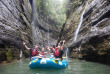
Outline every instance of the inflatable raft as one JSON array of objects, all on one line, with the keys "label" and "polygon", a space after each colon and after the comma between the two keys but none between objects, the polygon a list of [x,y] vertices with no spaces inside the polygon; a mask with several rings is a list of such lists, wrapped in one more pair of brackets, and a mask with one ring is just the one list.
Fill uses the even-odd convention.
[{"label": "inflatable raft", "polygon": [[61,61],[62,60],[51,58],[36,58],[32,59],[33,60],[29,63],[29,67],[32,69],[62,69],[67,67],[68,65],[68,63],[65,59]]}]

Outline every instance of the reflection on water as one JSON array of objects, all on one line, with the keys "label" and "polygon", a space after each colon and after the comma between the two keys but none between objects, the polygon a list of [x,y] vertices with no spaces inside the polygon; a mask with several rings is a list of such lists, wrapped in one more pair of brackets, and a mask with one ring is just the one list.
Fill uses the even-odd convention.
[{"label": "reflection on water", "polygon": [[9,64],[3,65],[0,66],[0,74],[110,74],[110,66],[96,63],[88,62],[75,59],[70,59],[69,57],[68,62],[69,64],[67,68],[66,69],[58,70],[53,69],[55,70],[46,70],[48,69],[44,70],[42,70],[38,69],[40,70],[36,69],[38,70],[34,69],[29,69],[28,64],[30,60],[29,59],[23,60],[21,60],[17,62]]}]

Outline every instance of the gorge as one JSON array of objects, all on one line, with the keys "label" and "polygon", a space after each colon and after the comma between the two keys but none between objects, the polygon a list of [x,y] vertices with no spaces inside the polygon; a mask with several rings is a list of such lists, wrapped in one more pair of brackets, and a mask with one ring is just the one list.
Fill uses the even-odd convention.
[{"label": "gorge", "polygon": [[20,59],[19,55],[21,50],[23,51],[23,57],[29,57],[29,53],[28,50],[26,50],[22,44],[22,40],[23,42],[24,40],[29,47],[34,47],[35,43],[36,44],[40,47],[38,48],[55,45],[61,40],[66,40],[66,46],[70,49],[68,49],[70,57],[75,58],[85,59],[85,60],[104,63],[106,64],[110,64],[110,1],[108,0],[51,0],[53,1],[47,0],[0,0],[0,50],[0,63],[3,61],[10,61],[16,59]]}]

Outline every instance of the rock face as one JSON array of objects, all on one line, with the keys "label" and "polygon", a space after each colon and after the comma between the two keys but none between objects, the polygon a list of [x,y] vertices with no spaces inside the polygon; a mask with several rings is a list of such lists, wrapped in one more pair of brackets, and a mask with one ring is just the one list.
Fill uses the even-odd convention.
[{"label": "rock face", "polygon": [[[36,0],[5,0],[0,0],[0,32],[0,62],[5,61],[10,61],[15,59],[19,59],[20,55],[20,51],[22,50],[23,52],[23,56],[25,57],[29,57],[29,53],[28,50],[25,49],[22,43],[22,41],[25,41],[29,48],[36,44],[41,48],[41,47],[45,47],[49,45],[55,45],[57,41],[56,41],[58,37],[59,32],[57,27],[51,21],[50,23],[48,19],[41,14],[36,11],[35,11],[37,7],[33,4],[37,4],[36,1]],[[33,7],[34,5],[34,9]]]},{"label": "rock face", "polygon": [[32,15],[33,13],[32,18],[32,26],[33,36],[34,42],[33,40],[35,46],[37,44],[40,48],[49,46],[54,45],[55,45],[57,41],[56,41],[58,37],[58,33],[59,33],[58,29],[54,24],[54,23],[49,21],[46,16],[45,16],[42,14],[38,12],[36,8],[37,8],[37,4],[36,6],[37,2],[36,1],[38,0],[33,0],[32,2],[33,6],[32,4],[33,11]]},{"label": "rock face", "polygon": [[35,43],[33,44],[36,44],[40,46],[40,48],[43,47],[55,45],[57,42],[58,35],[59,33],[58,28],[54,25],[53,24],[53,23],[48,22],[48,20],[41,15],[40,14],[38,15],[37,16],[35,20],[35,23],[33,29],[34,36],[33,34],[34,38],[35,42],[34,40]]},{"label": "rock face", "polygon": [[[23,52],[24,56],[27,56],[27,52],[26,50],[22,50],[24,48],[23,44],[22,46],[22,41],[26,41],[28,44],[28,45],[32,47],[32,30],[30,22],[31,24],[31,13],[32,11],[31,6],[28,0],[0,0],[0,62],[6,60],[8,60],[7,57],[10,57],[8,58],[12,57],[11,61],[13,59],[18,59],[19,57],[19,56],[21,49]],[[10,56],[7,55],[12,55]],[[11,54],[8,54],[9,53]]]},{"label": "rock face", "polygon": [[[85,2],[81,4],[79,8],[78,6],[77,9],[70,13],[70,15],[67,20],[63,34],[62,39],[66,38],[67,43],[68,47],[70,47],[71,54],[69,55],[72,57],[76,57],[83,58],[87,60],[103,62],[104,63],[108,63],[106,64],[110,63],[110,33],[110,13],[109,15],[110,11],[110,1],[108,0],[89,0],[87,1],[83,1]],[[87,8],[86,7],[85,12],[83,16],[83,21],[81,25],[80,30],[79,29],[77,40],[75,42],[73,41],[74,39],[75,32],[77,28],[79,21],[79,20],[84,9],[87,3],[88,3]]]}]

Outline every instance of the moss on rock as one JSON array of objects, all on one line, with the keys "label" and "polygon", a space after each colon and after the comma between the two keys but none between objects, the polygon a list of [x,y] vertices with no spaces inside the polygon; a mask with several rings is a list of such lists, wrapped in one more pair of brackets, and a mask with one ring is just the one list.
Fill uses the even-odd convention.
[{"label": "moss on rock", "polygon": [[6,53],[8,63],[9,62],[13,61],[12,60],[12,54],[10,50],[7,52]]}]

